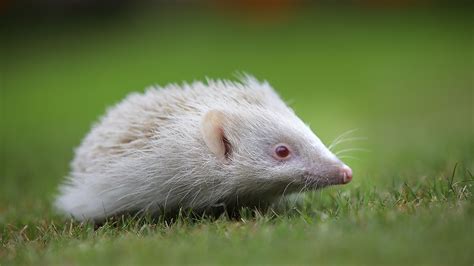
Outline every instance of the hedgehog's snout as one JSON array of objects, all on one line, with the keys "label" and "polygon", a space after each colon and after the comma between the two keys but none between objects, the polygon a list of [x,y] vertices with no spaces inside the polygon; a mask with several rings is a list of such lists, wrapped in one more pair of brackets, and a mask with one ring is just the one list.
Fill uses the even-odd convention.
[{"label": "hedgehog's snout", "polygon": [[343,163],[341,166],[331,167],[331,169],[322,170],[321,168],[314,170],[307,171],[304,175],[304,180],[313,183],[319,187],[323,187],[331,185],[341,185],[350,183],[353,177],[353,173],[351,168]]},{"label": "hedgehog's snout", "polygon": [[352,169],[346,165],[343,165],[343,166],[340,171],[340,175],[342,176],[342,184],[346,184],[350,182],[352,179]]},{"label": "hedgehog's snout", "polygon": [[353,176],[352,169],[348,166],[344,164],[341,164],[343,165],[337,167],[328,173],[327,172],[326,178],[329,186],[330,185],[342,185],[351,182]]}]

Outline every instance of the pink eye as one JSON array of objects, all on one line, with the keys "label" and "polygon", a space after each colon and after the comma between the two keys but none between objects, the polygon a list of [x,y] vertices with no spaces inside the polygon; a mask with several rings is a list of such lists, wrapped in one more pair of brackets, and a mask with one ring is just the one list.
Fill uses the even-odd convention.
[{"label": "pink eye", "polygon": [[279,159],[283,159],[287,158],[290,154],[290,150],[289,149],[286,145],[280,144],[281,145],[277,145],[275,149],[275,154],[278,160]]}]

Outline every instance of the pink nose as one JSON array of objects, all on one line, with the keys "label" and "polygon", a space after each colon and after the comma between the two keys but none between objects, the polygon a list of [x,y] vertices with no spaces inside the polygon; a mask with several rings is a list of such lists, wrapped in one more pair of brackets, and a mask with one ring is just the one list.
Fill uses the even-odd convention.
[{"label": "pink nose", "polygon": [[343,183],[345,184],[349,183],[352,179],[352,172],[351,168],[345,165],[342,167]]}]

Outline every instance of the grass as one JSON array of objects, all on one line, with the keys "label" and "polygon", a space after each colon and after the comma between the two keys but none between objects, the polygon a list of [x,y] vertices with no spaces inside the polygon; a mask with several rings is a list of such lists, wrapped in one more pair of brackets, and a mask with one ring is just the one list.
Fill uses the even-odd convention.
[{"label": "grass", "polygon": [[[388,12],[309,10],[281,21],[255,23],[233,16],[226,18],[206,13],[178,11],[56,23],[17,25],[10,27],[8,36],[0,37],[3,45],[1,102],[0,265],[51,264],[85,265],[96,264],[239,264],[416,265],[473,265],[474,257],[471,248],[474,236],[474,215],[473,194],[474,152],[473,71],[472,22],[468,12],[431,10]],[[242,220],[179,217],[173,222],[128,217],[107,223],[102,227],[70,221],[54,213],[51,204],[57,185],[67,173],[73,151],[98,115],[131,91],[141,90],[147,85],[214,77],[230,77],[241,69],[268,80],[327,144],[345,130],[360,128],[350,135],[367,139],[339,145],[336,149],[363,148],[370,152],[352,151],[344,160],[355,170],[354,180],[348,185],[292,197],[278,203],[272,211],[260,213],[242,209]]]},{"label": "grass", "polygon": [[423,264],[449,264],[468,265],[473,259],[469,248],[472,243],[472,217],[474,213],[472,202],[472,183],[474,179],[471,175],[465,179],[437,178],[426,182],[406,183],[398,184],[388,191],[358,187],[344,192],[334,190],[321,194],[308,195],[296,205],[291,201],[286,208],[263,214],[249,215],[245,211],[241,220],[230,220],[224,216],[218,219],[194,219],[184,216],[171,223],[126,217],[117,221],[111,221],[96,230],[92,224],[81,224],[54,217],[40,218],[18,226],[10,225],[3,229],[5,259],[14,259],[19,264],[33,263],[62,264],[116,264],[120,265],[149,264],[155,259],[164,264],[228,264],[264,264],[274,262],[281,264],[311,264],[315,262],[329,264],[384,264],[388,263],[416,265]]}]

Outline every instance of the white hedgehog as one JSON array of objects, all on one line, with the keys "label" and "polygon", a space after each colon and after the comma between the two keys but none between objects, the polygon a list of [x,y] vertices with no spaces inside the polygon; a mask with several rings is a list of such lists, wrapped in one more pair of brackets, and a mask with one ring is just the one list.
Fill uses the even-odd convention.
[{"label": "white hedgehog", "polygon": [[181,85],[169,85],[163,88],[151,87],[144,94],[134,93],[108,111],[93,128],[76,151],[68,179],[60,188],[60,194],[55,203],[58,210],[79,220],[100,220],[122,213],[148,213],[173,212],[182,208],[197,211],[206,211],[216,206],[239,207],[269,203],[282,195],[306,189],[316,189],[331,185],[348,183],[352,178],[352,171],[329,151],[319,139],[280,98],[267,82],[261,82],[250,76],[246,76],[239,82],[224,80],[209,80],[205,83],[197,82]]}]

